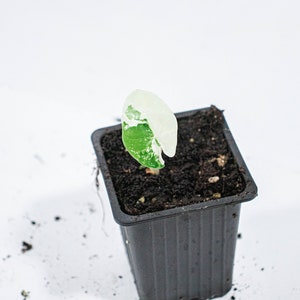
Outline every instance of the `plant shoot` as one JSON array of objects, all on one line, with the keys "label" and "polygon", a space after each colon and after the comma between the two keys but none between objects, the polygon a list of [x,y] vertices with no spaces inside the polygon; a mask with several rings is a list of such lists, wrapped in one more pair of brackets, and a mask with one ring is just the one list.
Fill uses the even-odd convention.
[{"label": "plant shoot", "polygon": [[177,143],[177,131],[178,127],[176,118],[167,105],[157,96],[153,93],[141,90],[136,90],[130,94],[125,101],[122,116],[122,139],[125,147],[132,157],[136,159],[142,166],[155,169],[160,169],[164,167],[164,161],[162,157],[162,152],[171,158],[175,155]]}]

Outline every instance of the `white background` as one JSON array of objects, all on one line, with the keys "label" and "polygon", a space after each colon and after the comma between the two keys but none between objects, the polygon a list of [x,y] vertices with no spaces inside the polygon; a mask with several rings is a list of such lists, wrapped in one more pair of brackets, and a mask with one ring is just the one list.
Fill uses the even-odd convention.
[{"label": "white background", "polygon": [[[268,1],[257,0],[241,1],[202,0],[196,1],[73,1],[69,0],[45,1],[2,1],[0,5],[0,270],[0,293],[3,300],[22,300],[21,291],[30,292],[30,300],[76,299],[81,300],[134,300],[138,299],[123,247],[118,226],[113,222],[104,186],[101,186],[102,207],[94,187],[95,169],[95,157],[90,140],[92,130],[116,123],[127,95],[136,88],[149,90],[159,95],[176,112],[204,107],[214,104],[225,111],[225,115],[238,145],[259,188],[259,197],[248,203],[243,204],[239,230],[243,237],[238,240],[234,276],[234,289],[221,299],[229,299],[300,299],[300,195],[299,150],[300,68],[300,5],[298,0]],[[33,244],[33,249],[25,253],[21,252],[23,241]]]}]

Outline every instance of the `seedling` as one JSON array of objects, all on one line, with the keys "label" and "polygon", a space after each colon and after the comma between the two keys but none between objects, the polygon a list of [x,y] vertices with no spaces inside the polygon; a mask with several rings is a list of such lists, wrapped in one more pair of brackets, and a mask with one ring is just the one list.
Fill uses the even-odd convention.
[{"label": "seedling", "polygon": [[177,143],[177,128],[178,130],[177,120],[175,116],[168,106],[157,96],[153,93],[141,90],[136,90],[127,97],[124,104],[122,118],[122,139],[125,147],[132,157],[136,159],[142,166],[155,169],[160,169],[164,167],[164,161],[162,157],[162,152],[171,158],[175,155]]}]

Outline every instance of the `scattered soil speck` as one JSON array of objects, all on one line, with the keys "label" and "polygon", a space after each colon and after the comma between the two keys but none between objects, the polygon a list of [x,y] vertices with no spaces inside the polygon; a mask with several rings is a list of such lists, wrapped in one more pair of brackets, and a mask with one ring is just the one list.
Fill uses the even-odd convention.
[{"label": "scattered soil speck", "polygon": [[34,154],[33,156],[35,160],[36,159],[40,164],[45,164],[45,162],[42,157],[38,154]]},{"label": "scattered soil speck", "polygon": [[122,279],[124,277],[121,275],[119,275],[118,278]]},{"label": "scattered soil speck", "polygon": [[24,300],[28,299],[30,292],[28,291],[22,290],[21,292],[21,296],[25,297],[22,299]]},{"label": "scattered soil speck", "polygon": [[10,258],[12,256],[8,254],[6,257],[2,258],[3,262],[4,261]]},{"label": "scattered soil speck", "polygon": [[96,212],[96,210],[93,204],[92,203],[88,203],[89,209],[89,211],[91,214]]},{"label": "scattered soil speck", "polygon": [[91,255],[89,258],[89,260],[91,260],[99,257],[98,256],[97,254],[93,254],[95,255]]},{"label": "scattered soil speck", "polygon": [[61,217],[59,216],[55,216],[54,219],[56,221],[60,221],[61,219]]},{"label": "scattered soil speck", "polygon": [[242,234],[240,233],[238,233],[237,236],[238,239],[241,239],[242,238]]},{"label": "scattered soil speck", "polygon": [[261,271],[264,271],[264,268],[261,268]]},{"label": "scattered soil speck", "polygon": [[235,296],[231,296],[231,299],[234,300],[235,300]]},{"label": "scattered soil speck", "polygon": [[22,246],[23,246],[21,250],[22,252],[23,253],[24,253],[32,249],[33,248],[32,244],[28,243],[24,241],[22,242]]}]

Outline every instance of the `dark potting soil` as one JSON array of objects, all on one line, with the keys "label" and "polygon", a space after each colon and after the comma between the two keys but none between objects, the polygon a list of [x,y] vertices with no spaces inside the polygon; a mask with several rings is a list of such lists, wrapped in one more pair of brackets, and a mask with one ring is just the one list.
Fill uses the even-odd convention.
[{"label": "dark potting soil", "polygon": [[165,162],[165,167],[159,171],[159,175],[151,174],[151,170],[140,166],[129,154],[123,146],[120,129],[106,134],[102,138],[101,143],[116,193],[123,211],[131,215],[135,215],[167,209],[199,202],[207,201],[237,194],[244,190],[245,184],[242,173],[235,161],[226,141],[223,130],[223,112],[212,105],[209,110],[200,111],[189,117],[178,119],[178,142],[176,155],[172,158],[162,155]]}]

